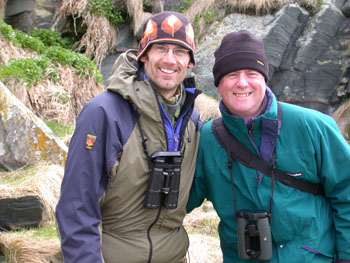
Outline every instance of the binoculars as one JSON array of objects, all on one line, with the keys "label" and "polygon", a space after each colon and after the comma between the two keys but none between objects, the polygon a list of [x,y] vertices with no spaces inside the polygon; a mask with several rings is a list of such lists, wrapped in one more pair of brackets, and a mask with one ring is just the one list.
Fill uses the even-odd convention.
[{"label": "binoculars", "polygon": [[237,232],[238,250],[238,254],[241,259],[251,259],[268,260],[272,258],[272,243],[270,226],[269,221],[269,214],[265,211],[260,211],[252,212],[248,210],[239,210],[237,213]]},{"label": "binoculars", "polygon": [[150,176],[146,192],[143,206],[148,209],[157,209],[161,205],[169,209],[173,209],[177,208],[180,181],[181,169],[181,165],[183,156],[179,150],[175,152],[156,152],[151,155],[152,165]]}]

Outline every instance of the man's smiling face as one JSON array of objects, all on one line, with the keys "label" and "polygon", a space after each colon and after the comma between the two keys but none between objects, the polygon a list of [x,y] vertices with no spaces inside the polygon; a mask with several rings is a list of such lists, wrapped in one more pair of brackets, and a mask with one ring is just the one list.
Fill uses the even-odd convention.
[{"label": "man's smiling face", "polygon": [[266,87],[265,79],[263,75],[257,71],[248,69],[244,69],[242,70],[238,70],[227,74],[223,77],[221,79],[218,86],[218,91],[220,94],[225,105],[233,114],[243,118],[247,121],[249,119],[256,116],[260,109],[265,95]]},{"label": "man's smiling face", "polygon": [[144,63],[144,67],[148,78],[150,78],[154,85],[157,89],[164,97],[168,98],[172,97],[175,93],[178,87],[183,81],[186,75],[187,68],[192,68],[193,64],[190,60],[190,55],[188,50],[178,45],[168,44],[153,44],[148,51],[145,56],[141,57],[140,61]]}]

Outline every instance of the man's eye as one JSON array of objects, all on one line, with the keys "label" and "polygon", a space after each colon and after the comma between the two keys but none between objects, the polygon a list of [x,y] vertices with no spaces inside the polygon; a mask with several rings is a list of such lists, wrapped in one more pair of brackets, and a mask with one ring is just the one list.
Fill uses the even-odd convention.
[{"label": "man's eye", "polygon": [[156,46],[156,49],[157,51],[162,53],[166,51],[166,48],[162,46]]},{"label": "man's eye", "polygon": [[237,77],[238,74],[236,73],[231,73],[227,75],[229,76],[228,77],[232,78]]},{"label": "man's eye", "polygon": [[257,72],[250,72],[246,75],[251,76],[257,76],[258,75]]},{"label": "man's eye", "polygon": [[183,56],[187,55],[188,51],[184,49],[175,49],[174,52],[177,56]]}]

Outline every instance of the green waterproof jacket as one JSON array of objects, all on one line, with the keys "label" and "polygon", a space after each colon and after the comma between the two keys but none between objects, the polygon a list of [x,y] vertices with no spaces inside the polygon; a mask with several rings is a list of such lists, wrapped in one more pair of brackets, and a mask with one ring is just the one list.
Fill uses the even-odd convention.
[{"label": "green waterproof jacket", "polygon": [[[271,178],[264,175],[259,183],[257,170],[249,168],[234,160],[232,164],[234,183],[234,190],[231,183],[227,154],[223,147],[217,141],[212,130],[212,120],[202,127],[195,177],[187,207],[188,212],[202,203],[205,198],[212,202],[221,220],[218,228],[223,256],[225,263],[251,262],[306,263],[333,262],[350,262],[350,235],[350,147],[342,136],[335,122],[331,117],[316,111],[285,103],[280,103],[282,107],[282,126],[275,142],[261,139],[262,135],[268,127],[267,122],[276,123],[277,117],[277,101],[271,91],[267,89],[268,106],[266,112],[251,121],[251,128],[249,134],[244,119],[228,114],[222,102],[220,106],[225,124],[232,133],[254,153],[258,154],[256,149],[260,149],[261,154],[268,144],[275,144],[277,169],[293,174],[301,180],[324,184],[326,197],[303,192],[274,180],[274,186],[271,229],[272,235],[273,259],[266,261],[260,261],[255,259],[245,260],[239,258],[237,250],[236,221],[233,202],[233,189],[235,193],[237,204],[237,209],[262,210],[269,211],[269,202],[271,194]],[[271,165],[271,155],[269,161]]]}]

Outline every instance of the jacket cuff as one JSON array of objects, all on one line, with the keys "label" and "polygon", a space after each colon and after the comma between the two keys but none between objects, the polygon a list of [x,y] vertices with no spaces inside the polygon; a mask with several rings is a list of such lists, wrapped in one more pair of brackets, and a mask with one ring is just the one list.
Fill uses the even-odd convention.
[{"label": "jacket cuff", "polygon": [[338,259],[340,258],[336,259],[336,263],[350,263],[350,259]]}]

